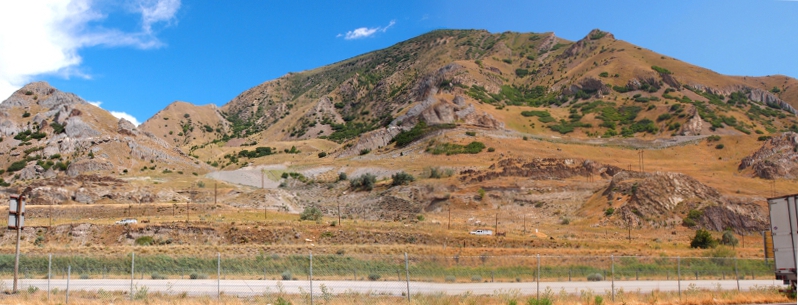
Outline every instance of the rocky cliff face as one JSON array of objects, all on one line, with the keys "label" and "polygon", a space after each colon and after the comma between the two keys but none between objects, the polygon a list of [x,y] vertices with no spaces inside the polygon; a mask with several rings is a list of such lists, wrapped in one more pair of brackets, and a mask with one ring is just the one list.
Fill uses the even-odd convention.
[{"label": "rocky cliff face", "polygon": [[614,176],[612,181],[603,194],[614,204],[619,201],[620,206],[617,210],[621,218],[617,225],[632,223],[636,225],[655,227],[664,227],[682,224],[682,220],[689,210],[699,210],[702,215],[697,222],[698,227],[719,231],[730,227],[739,232],[760,230],[766,226],[765,213],[761,207],[750,201],[728,198],[720,194],[717,190],[702,183],[689,176],[679,173],[666,173],[660,172],[650,173],[630,172],[624,171]]},{"label": "rocky cliff face", "polygon": [[787,132],[774,137],[764,142],[761,148],[749,156],[742,159],[740,164],[737,170],[744,170],[750,167],[754,172],[754,176],[766,179],[795,179],[798,175],[798,133],[791,132]]}]

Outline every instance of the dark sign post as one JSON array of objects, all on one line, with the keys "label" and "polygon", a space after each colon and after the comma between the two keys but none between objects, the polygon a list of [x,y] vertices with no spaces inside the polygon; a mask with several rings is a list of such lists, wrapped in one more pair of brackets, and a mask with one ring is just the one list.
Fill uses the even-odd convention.
[{"label": "dark sign post", "polygon": [[18,293],[18,273],[19,267],[20,245],[20,233],[21,229],[24,225],[24,218],[25,210],[24,195],[10,195],[9,218],[8,228],[16,230],[16,247],[14,268],[13,289],[13,293]]}]

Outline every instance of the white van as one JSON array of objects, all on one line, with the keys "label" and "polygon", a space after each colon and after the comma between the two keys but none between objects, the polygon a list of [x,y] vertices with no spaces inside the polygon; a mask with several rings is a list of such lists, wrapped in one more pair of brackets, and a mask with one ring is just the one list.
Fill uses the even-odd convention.
[{"label": "white van", "polygon": [[471,231],[470,234],[473,235],[493,235],[493,231],[491,230],[486,230],[478,229],[480,230]]}]

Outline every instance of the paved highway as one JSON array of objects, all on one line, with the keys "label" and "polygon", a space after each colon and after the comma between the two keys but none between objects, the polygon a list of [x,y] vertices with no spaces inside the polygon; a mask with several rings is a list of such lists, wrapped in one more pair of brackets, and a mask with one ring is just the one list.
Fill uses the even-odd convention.
[{"label": "paved highway", "polygon": [[[282,291],[291,294],[307,293],[310,289],[309,281],[240,280],[183,280],[179,279],[153,280],[133,280],[133,286],[137,288],[146,287],[149,292],[159,292],[176,294],[185,292],[191,296],[206,295],[215,296],[219,290],[226,295],[251,296]],[[409,282],[411,294],[427,294],[442,293],[454,295],[470,292],[474,294],[493,294],[498,291],[518,290],[522,295],[534,295],[537,291],[537,284],[533,282],[518,283],[514,282],[502,283],[443,283]],[[738,281],[733,280],[687,280],[680,283],[676,281],[615,281],[615,290],[622,289],[628,292],[677,291],[680,284],[682,292],[691,289],[738,289]],[[313,281],[313,294],[319,294],[323,285],[328,292],[334,294],[353,292],[398,296],[407,291],[407,283],[403,281]],[[107,291],[131,291],[131,281],[120,279],[88,279],[84,280],[72,279],[69,283],[70,291],[80,290],[95,291],[101,289]],[[611,289],[612,284],[609,280],[600,282],[540,282],[541,293],[548,288],[557,293],[563,289],[570,293],[578,293],[582,290],[589,290],[602,293]],[[772,280],[740,280],[739,285],[740,290],[746,291],[756,286],[782,285],[780,281]],[[46,279],[20,279],[20,289],[26,289],[30,286],[34,286],[46,292],[48,283]],[[67,288],[67,279],[52,279],[50,283],[50,289],[58,288],[61,292]],[[3,279],[7,286],[11,283],[11,279]]]}]

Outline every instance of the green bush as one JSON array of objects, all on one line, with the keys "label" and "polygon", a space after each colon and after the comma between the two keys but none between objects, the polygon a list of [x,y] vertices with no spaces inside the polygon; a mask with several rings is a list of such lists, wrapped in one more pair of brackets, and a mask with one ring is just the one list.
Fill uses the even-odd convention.
[{"label": "green bush", "polygon": [[594,273],[587,276],[587,281],[603,281],[604,279],[602,274],[598,273]]},{"label": "green bush", "polygon": [[151,274],[151,278],[154,280],[163,280],[168,278],[164,275],[160,274],[156,272]]},{"label": "green bush", "polygon": [[371,281],[376,281],[380,279],[381,277],[381,275],[380,274],[372,273],[368,275],[368,279]]},{"label": "green bush", "polygon": [[718,144],[714,147],[717,149],[723,149],[725,147],[724,144]]},{"label": "green bush", "polygon": [[661,74],[672,74],[672,72],[667,69],[660,67],[656,66],[652,66],[651,68],[656,71],[660,73]]},{"label": "green bush", "polygon": [[135,244],[137,245],[144,246],[152,245],[154,242],[153,237],[151,236],[141,236],[135,240]]},{"label": "green bush", "polygon": [[410,183],[411,182],[415,181],[415,178],[411,175],[403,171],[402,171],[392,175],[392,185],[395,186],[402,185],[406,185]]},{"label": "green bush", "polygon": [[445,282],[450,283],[454,283],[456,281],[456,277],[452,275],[449,275],[445,276]]},{"label": "green bush", "polygon": [[495,150],[495,148],[491,147],[490,146],[487,150],[487,152],[494,152]]},{"label": "green bush", "polygon": [[13,163],[8,167],[6,171],[9,172],[15,172],[20,170],[24,168],[27,164],[27,162],[23,160],[19,161],[17,161]]},{"label": "green bush", "polygon": [[464,133],[468,136],[476,136],[476,132],[472,131],[468,131]]},{"label": "green bush", "polygon": [[692,248],[699,248],[704,249],[713,248],[718,245],[718,241],[712,237],[709,231],[702,229],[697,230],[695,235],[691,241],[690,246]]},{"label": "green bush", "polygon": [[471,277],[471,281],[474,282],[482,282],[482,277],[479,275],[474,275]]},{"label": "green bush", "polygon": [[365,149],[360,150],[359,154],[361,155],[365,155],[371,152],[371,150],[367,148]]},{"label": "green bush", "polygon": [[709,142],[713,142],[720,141],[721,137],[718,135],[712,135],[708,137],[707,136],[707,141]]},{"label": "green bush", "polygon": [[544,297],[539,299],[535,298],[531,298],[527,300],[527,305],[551,305],[553,304],[552,300],[546,297]]},{"label": "green bush", "polygon": [[281,275],[282,280],[292,280],[293,278],[292,273],[289,271],[284,271]]},{"label": "green bush", "polygon": [[189,276],[189,278],[193,280],[200,279],[207,279],[208,277],[208,275],[203,273],[191,273]]},{"label": "green bush", "polygon": [[350,180],[350,186],[354,189],[358,189],[370,191],[372,190],[376,183],[376,176],[372,175],[373,174],[366,173],[354,179]]},{"label": "green bush", "polygon": [[79,278],[83,280],[88,279],[90,279],[90,276],[87,274],[81,274]]},{"label": "green bush", "polygon": [[327,153],[325,152],[319,152],[318,155],[319,158],[323,158],[327,156]]},{"label": "green bush", "polygon": [[601,72],[599,75],[599,77],[609,77],[609,73],[605,71],[606,72]]},{"label": "green bush", "polygon": [[316,207],[306,207],[300,215],[300,220],[307,220],[316,221],[321,219],[322,217],[322,212]]},{"label": "green bush", "polygon": [[347,174],[344,172],[339,172],[338,177],[338,181],[343,181],[347,180]]},{"label": "green bush", "polygon": [[728,230],[726,230],[725,232],[724,230],[722,237],[720,241],[720,244],[732,246],[736,246],[737,245],[739,241],[738,240],[734,235],[732,231]]},{"label": "green bush", "polygon": [[482,151],[486,146],[480,142],[474,141],[464,146],[459,144],[445,143],[439,144],[428,148],[426,151],[435,155],[442,154],[450,155],[457,154],[476,154]]},{"label": "green bush", "polygon": [[604,213],[606,217],[607,216],[611,216],[614,213],[615,209],[611,207],[610,207],[606,209]]}]

